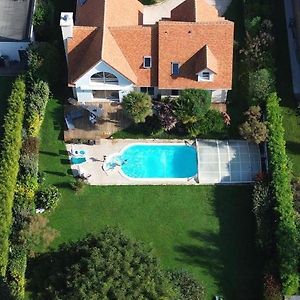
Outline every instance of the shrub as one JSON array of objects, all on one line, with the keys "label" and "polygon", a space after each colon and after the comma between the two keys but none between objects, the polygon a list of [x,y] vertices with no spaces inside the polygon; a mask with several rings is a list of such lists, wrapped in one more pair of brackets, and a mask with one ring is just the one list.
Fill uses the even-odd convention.
[{"label": "shrub", "polygon": [[154,110],[155,110],[160,121],[162,127],[165,131],[169,131],[175,127],[178,121],[174,113],[174,110],[173,105],[170,99],[168,99],[163,102],[159,102],[154,105]]},{"label": "shrub", "polygon": [[52,5],[50,1],[46,0],[37,0],[36,2],[36,6],[32,21],[36,31],[40,32],[45,26],[46,25],[48,25],[52,23],[54,10]]},{"label": "shrub", "polygon": [[281,292],[281,288],[279,282],[270,274],[266,274],[264,277],[264,284],[263,299],[266,300],[282,300],[283,298],[283,296]]},{"label": "shrub", "polygon": [[38,155],[36,154],[22,154],[19,161],[20,169],[20,171],[23,175],[28,176],[37,177],[38,171]]},{"label": "shrub", "polygon": [[258,104],[262,103],[266,101],[270,93],[275,91],[274,76],[269,70],[265,69],[261,69],[259,70],[249,74],[249,94],[250,102],[256,104]]},{"label": "shrub", "polygon": [[219,111],[211,109],[197,122],[188,126],[187,130],[192,137],[195,137],[212,133],[217,134],[223,132],[225,127],[224,120],[223,116],[222,115]]},{"label": "shrub", "polygon": [[265,122],[261,121],[260,122],[261,115],[259,106],[251,106],[248,111],[247,110],[244,114],[247,118],[246,122],[245,122],[239,126],[239,131],[241,136],[245,139],[256,143],[257,144],[266,141],[267,135],[267,127]]},{"label": "shrub", "polygon": [[245,28],[248,33],[252,36],[258,35],[261,24],[261,20],[262,21],[260,16],[257,16],[250,19],[245,19]]},{"label": "shrub", "polygon": [[204,300],[205,298],[205,292],[203,286],[188,273],[189,272],[183,271],[169,271],[167,274],[170,281],[175,287],[177,289],[178,293],[178,299],[191,300]]},{"label": "shrub", "polygon": [[77,179],[73,182],[71,184],[72,189],[77,193],[78,193],[82,192],[85,188],[87,184],[85,181],[85,180],[79,178]]},{"label": "shrub", "polygon": [[0,275],[4,277],[8,261],[8,242],[11,224],[12,224],[12,212],[13,200],[19,167],[18,163],[20,155],[20,151],[22,144],[22,126],[24,114],[25,84],[21,78],[18,78],[13,85],[11,94],[8,100],[8,106],[6,115],[4,119],[4,132],[2,140],[0,158],[0,187],[1,185],[0,194]]},{"label": "shrub", "polygon": [[30,137],[26,137],[23,139],[22,150],[21,148],[22,154],[28,154],[26,155],[34,154],[38,154],[39,152],[39,139],[36,137],[28,136]]},{"label": "shrub", "polygon": [[252,196],[253,204],[253,211],[255,216],[257,231],[257,241],[259,246],[264,253],[266,257],[268,256],[270,257],[274,252],[274,205],[271,193],[271,189],[270,184],[267,180],[257,180],[254,185]]},{"label": "shrub", "polygon": [[211,92],[206,90],[192,89],[186,89],[181,92],[179,97],[175,100],[174,105],[174,112],[178,119],[180,121],[184,124],[193,124],[200,120],[208,111],[210,107],[211,103]]},{"label": "shrub", "polygon": [[299,277],[298,270],[299,260],[298,256],[299,250],[299,242],[296,221],[296,216],[293,205],[293,195],[291,185],[291,171],[287,156],[285,147],[284,130],[278,96],[274,93],[268,98],[267,105],[267,115],[269,134],[268,142],[269,160],[272,179],[271,183],[275,200],[276,222],[277,226],[276,233],[276,243],[279,265],[279,271],[284,294],[291,295],[297,292],[299,287]]},{"label": "shrub", "polygon": [[273,44],[274,38],[272,34],[272,22],[268,20],[264,20],[261,24],[260,29],[257,35],[253,36],[249,34],[246,35],[246,45],[244,49],[240,50],[243,60],[247,66],[251,70],[255,70],[268,67],[274,67],[274,61],[272,57],[271,48]]},{"label": "shrub", "polygon": [[47,209],[54,209],[57,204],[61,197],[61,196],[57,187],[53,186],[47,186],[47,187],[43,189],[38,191],[36,197],[36,204],[37,208],[49,210]]},{"label": "shrub", "polygon": [[131,92],[123,98],[123,102],[122,103],[124,108],[132,120],[136,123],[144,123],[147,116],[151,116],[153,114],[152,107],[152,102],[151,98],[148,94],[137,92]]}]

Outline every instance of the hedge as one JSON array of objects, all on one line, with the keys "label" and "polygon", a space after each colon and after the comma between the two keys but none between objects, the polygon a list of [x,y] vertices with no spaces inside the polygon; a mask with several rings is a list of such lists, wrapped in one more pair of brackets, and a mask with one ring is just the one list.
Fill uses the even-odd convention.
[{"label": "hedge", "polygon": [[0,164],[1,165],[0,172],[0,253],[0,275],[5,276],[8,261],[9,239],[10,230],[12,222],[12,211],[14,194],[19,168],[19,164],[18,164],[22,142],[22,127],[24,115],[25,88],[25,84],[22,78],[18,78],[13,85],[11,94],[8,100],[8,109],[4,121],[4,135],[1,143]]},{"label": "hedge", "polygon": [[279,268],[283,292],[287,295],[295,294],[298,290],[299,285],[298,262],[298,234],[296,224],[296,216],[293,205],[293,196],[291,184],[291,171],[286,153],[285,147],[284,130],[281,111],[279,104],[279,99],[275,92],[269,96],[266,107],[269,135],[268,147],[271,176],[271,183],[275,200],[276,235],[276,244]]}]

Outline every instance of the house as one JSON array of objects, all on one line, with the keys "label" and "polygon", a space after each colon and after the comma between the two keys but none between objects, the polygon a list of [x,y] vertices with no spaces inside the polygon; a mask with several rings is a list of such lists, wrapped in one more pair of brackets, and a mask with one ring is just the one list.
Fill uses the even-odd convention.
[{"label": "house", "polygon": [[153,96],[177,95],[181,89],[194,88],[212,90],[212,102],[225,102],[227,93],[232,87],[233,40],[234,24],[218,16],[218,10],[205,0],[167,0],[161,4],[150,6],[144,6],[137,0],[79,0],[77,4],[75,26],[73,22],[73,14],[62,12],[60,21],[68,66],[68,84],[73,90],[74,96],[80,102],[96,101],[100,100],[119,101],[132,90],[146,92]]},{"label": "house", "polygon": [[32,19],[34,8],[34,0],[1,0],[0,3],[0,67],[7,65],[11,62],[20,61],[24,59],[26,50],[28,46],[33,40],[33,32]]}]

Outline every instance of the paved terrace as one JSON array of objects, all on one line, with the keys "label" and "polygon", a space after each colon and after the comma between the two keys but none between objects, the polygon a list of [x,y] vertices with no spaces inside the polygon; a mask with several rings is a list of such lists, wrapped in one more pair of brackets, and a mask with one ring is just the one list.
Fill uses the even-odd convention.
[{"label": "paved terrace", "polygon": [[24,40],[29,38],[30,22],[32,12],[33,0],[0,0],[0,41],[7,40]]},{"label": "paved terrace", "polygon": [[[173,9],[185,1],[186,0],[166,0],[157,4],[146,6],[144,6],[144,10],[143,21],[144,24],[154,24],[158,21],[164,18],[170,18],[170,13],[172,9]],[[220,16],[223,16],[231,2],[231,0],[206,0],[208,3],[216,7]]]}]

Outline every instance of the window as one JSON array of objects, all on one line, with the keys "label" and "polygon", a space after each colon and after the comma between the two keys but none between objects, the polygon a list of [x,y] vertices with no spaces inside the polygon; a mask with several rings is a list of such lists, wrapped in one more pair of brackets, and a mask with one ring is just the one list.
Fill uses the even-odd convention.
[{"label": "window", "polygon": [[178,96],[179,94],[179,90],[173,89],[171,91],[171,95],[174,96]]},{"label": "window", "polygon": [[205,80],[210,80],[210,73],[208,72],[202,72],[202,79]]},{"label": "window", "polygon": [[179,63],[173,62],[171,64],[171,74],[174,75],[179,75],[179,67],[180,69]]},{"label": "window", "polygon": [[110,73],[106,72],[99,72],[91,76],[91,81],[95,83],[118,84],[118,80],[116,76]]},{"label": "window", "polygon": [[144,56],[143,67],[147,69],[147,68],[151,68],[152,66],[152,57],[150,56]]},{"label": "window", "polygon": [[154,87],[140,87],[140,92],[148,94],[153,96],[154,94]]},{"label": "window", "polygon": [[81,6],[83,6],[87,1],[88,0],[79,0]]}]

